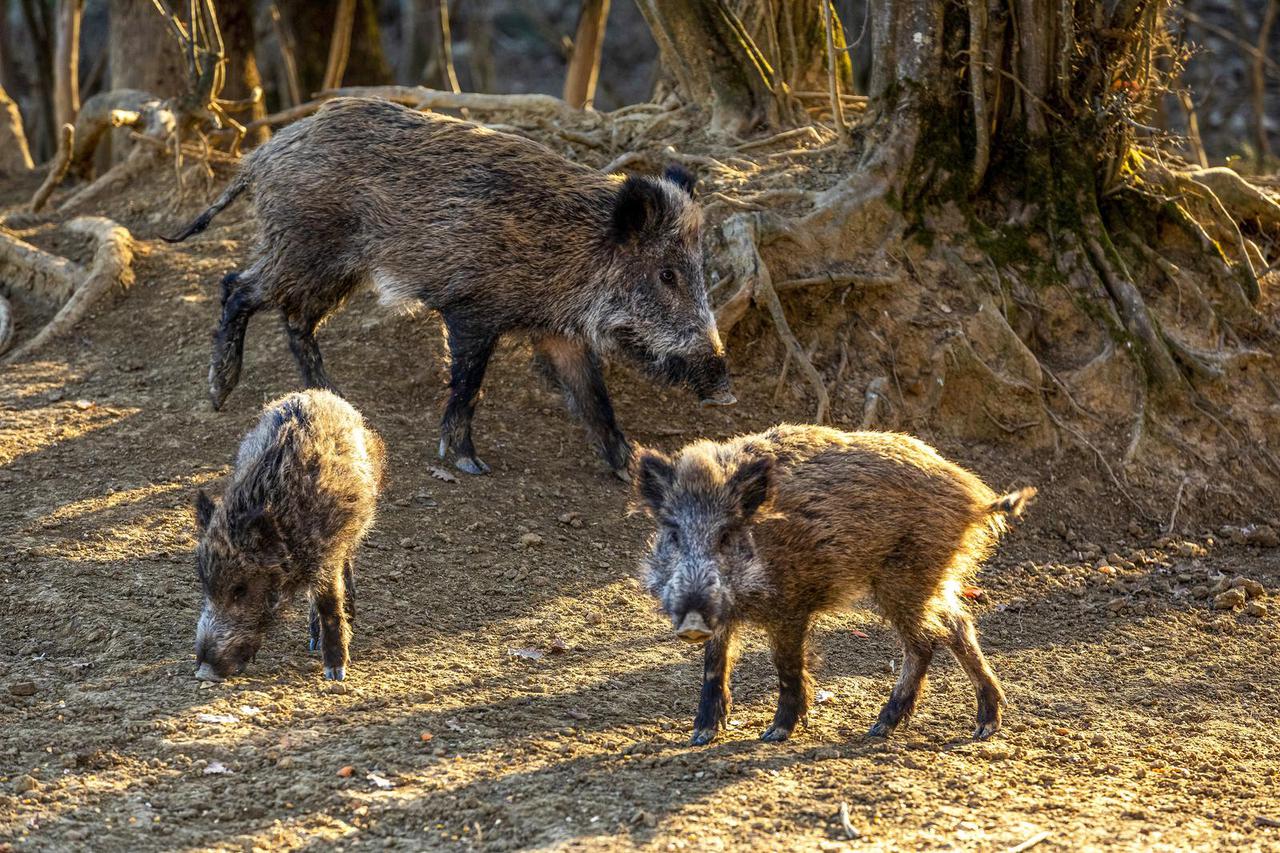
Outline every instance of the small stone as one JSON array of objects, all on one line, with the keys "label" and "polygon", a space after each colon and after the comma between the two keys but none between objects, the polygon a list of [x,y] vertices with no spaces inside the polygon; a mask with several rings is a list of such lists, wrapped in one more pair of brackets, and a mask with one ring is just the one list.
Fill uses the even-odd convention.
[{"label": "small stone", "polygon": [[567,512],[562,514],[558,518],[559,522],[575,528],[581,528],[583,524],[580,512]]},{"label": "small stone", "polygon": [[530,532],[520,536],[519,543],[521,547],[530,548],[541,546],[544,542],[543,537],[539,534]]},{"label": "small stone", "polygon": [[1215,596],[1230,589],[1232,585],[1232,579],[1223,575],[1210,589],[1210,594]]},{"label": "small stone", "polygon": [[1263,524],[1259,525],[1251,525],[1243,530],[1246,544],[1269,548],[1280,546],[1280,535],[1271,525]]},{"label": "small stone", "polygon": [[1217,595],[1213,600],[1213,608],[1216,610],[1231,610],[1244,605],[1246,602],[1246,594],[1242,589],[1237,588],[1230,589]]},{"label": "small stone", "polygon": [[38,781],[32,775],[22,775],[17,778],[14,783],[14,788],[17,794],[22,794],[37,791],[40,786]]},{"label": "small stone", "polygon": [[1244,611],[1245,614],[1253,617],[1262,618],[1266,616],[1268,611],[1266,605],[1258,601],[1252,601],[1247,604]]},{"label": "small stone", "polygon": [[31,681],[21,681],[12,683],[9,687],[9,691],[12,695],[19,696],[33,696],[37,691],[37,687],[35,683]]},{"label": "small stone", "polygon": [[1121,598],[1115,598],[1108,602],[1106,606],[1107,610],[1113,613],[1118,613],[1125,609],[1128,605],[1127,599]]},{"label": "small stone", "polygon": [[413,539],[409,537],[405,537],[400,540],[400,546],[405,549],[411,549],[413,545]]},{"label": "small stone", "polygon": [[1265,595],[1265,588],[1260,582],[1246,577],[1237,577],[1231,583],[1231,588],[1244,590],[1248,599],[1252,599],[1259,598]]}]

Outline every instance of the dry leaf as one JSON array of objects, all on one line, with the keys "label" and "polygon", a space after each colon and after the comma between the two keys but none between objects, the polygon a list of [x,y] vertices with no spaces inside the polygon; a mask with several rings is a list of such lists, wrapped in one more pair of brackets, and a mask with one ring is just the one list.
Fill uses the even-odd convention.
[{"label": "dry leaf", "polygon": [[858,629],[852,629],[851,633],[856,637],[863,639],[869,638],[869,635],[862,631]]},{"label": "dry leaf", "polygon": [[222,762],[215,760],[211,760],[202,771],[204,775],[216,775],[227,774],[231,772]]},{"label": "dry leaf", "polygon": [[353,775],[354,769],[350,764],[342,767],[338,770],[336,775],[343,778],[347,778]]},{"label": "dry leaf", "polygon": [[387,790],[394,788],[394,783],[382,776],[376,773],[371,772],[366,775],[367,780],[374,784],[378,789]]},{"label": "dry leaf", "polygon": [[442,481],[452,483],[458,483],[458,478],[454,474],[446,469],[436,466],[431,466],[428,471],[433,477]]},{"label": "dry leaf", "polygon": [[426,743],[431,741],[434,737],[431,732],[424,731],[420,734],[420,738],[421,742]]},{"label": "dry leaf", "polygon": [[967,586],[962,589],[961,595],[966,598],[972,600],[980,600],[983,596],[983,592],[980,588],[972,586]]},{"label": "dry leaf", "polygon": [[539,660],[544,657],[544,653],[538,649],[530,648],[521,648],[519,649],[508,649],[509,656],[528,660]]}]

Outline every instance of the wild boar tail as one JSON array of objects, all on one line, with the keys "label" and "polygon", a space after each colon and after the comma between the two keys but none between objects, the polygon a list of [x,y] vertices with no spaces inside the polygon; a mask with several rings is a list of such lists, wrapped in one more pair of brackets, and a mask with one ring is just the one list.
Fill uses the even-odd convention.
[{"label": "wild boar tail", "polygon": [[187,226],[180,234],[172,237],[162,237],[166,242],[173,243],[181,242],[193,235],[204,231],[215,217],[219,213],[246,189],[251,181],[251,174],[249,169],[243,167],[237,175],[216,201]]},{"label": "wild boar tail", "polygon": [[987,515],[996,515],[1011,516],[1019,519],[1029,503],[1036,495],[1038,491],[1035,487],[1025,487],[1001,497],[987,506],[986,511]]}]

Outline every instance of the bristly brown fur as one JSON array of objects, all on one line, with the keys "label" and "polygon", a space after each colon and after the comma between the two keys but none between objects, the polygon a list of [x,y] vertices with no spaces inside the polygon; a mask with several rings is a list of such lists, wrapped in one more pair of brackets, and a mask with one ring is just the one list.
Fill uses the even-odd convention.
[{"label": "bristly brown fur", "polygon": [[197,661],[203,677],[224,677],[237,671],[256,653],[279,607],[294,594],[305,590],[313,604],[312,646],[322,648],[327,678],[343,678],[347,661],[354,593],[354,553],[373,522],[385,464],[384,443],[352,406],[330,392],[314,390],[290,395],[268,404],[256,426],[242,440],[232,478],[219,504],[200,491],[196,503],[198,542],[196,561],[205,600],[197,631]]},{"label": "bristly brown fur", "polygon": [[[979,700],[979,736],[986,737],[998,727],[1003,695],[977,644],[973,622],[959,594],[994,548],[1007,515],[1018,516],[1036,491],[1029,488],[1000,497],[972,474],[910,436],[888,433],[847,433],[817,426],[783,426],[724,442],[696,441],[670,459],[648,450],[639,455],[634,470],[636,497],[661,523],[646,564],[648,585],[677,626],[693,611],[713,630],[707,663],[721,659],[738,623],[764,624],[773,641],[783,687],[778,716],[766,739],[783,739],[809,704],[809,675],[804,664],[809,626],[816,615],[868,598],[902,637],[907,657],[902,677],[874,732],[886,735],[912,712],[935,644],[949,646],[975,683]],[[708,710],[696,723],[695,741],[707,742],[709,725],[723,722]],[[727,684],[728,672],[707,675]]]},{"label": "bristly brown fur", "polygon": [[228,279],[208,377],[211,400],[219,408],[238,380],[247,319],[264,306],[279,309],[306,386],[332,388],[315,337],[316,329],[360,287],[371,286],[385,304],[423,305],[440,312],[447,328],[452,365],[451,395],[441,427],[441,454],[454,453],[458,466],[472,474],[486,471],[471,442],[471,418],[486,365],[499,336],[518,331],[553,353],[552,373],[611,469],[625,471],[632,451],[615,420],[598,362],[601,355],[621,354],[659,380],[688,385],[705,400],[731,400],[725,357],[706,295],[701,250],[701,212],[687,190],[691,179],[609,175],[567,160],[535,142],[441,115],[424,114],[385,101],[337,98],[311,117],[287,127],[251,155],[229,189],[182,234],[197,233],[244,188],[251,188],[260,226],[253,265]]}]

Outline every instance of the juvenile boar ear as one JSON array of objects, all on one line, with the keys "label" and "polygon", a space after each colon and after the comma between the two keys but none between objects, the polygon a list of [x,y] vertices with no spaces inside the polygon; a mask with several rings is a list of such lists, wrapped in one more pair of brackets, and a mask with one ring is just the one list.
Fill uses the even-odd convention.
[{"label": "juvenile boar ear", "polygon": [[285,555],[284,544],[274,517],[268,509],[260,509],[248,515],[242,523],[237,526],[236,544],[245,551],[254,554],[263,562],[280,561]]},{"label": "juvenile boar ear", "polygon": [[670,164],[664,172],[664,178],[676,184],[688,195],[692,198],[696,186],[697,178],[691,171],[679,164]]},{"label": "juvenile boar ear", "polygon": [[768,457],[761,457],[745,463],[738,467],[729,480],[729,487],[738,500],[744,520],[750,520],[759,508],[773,495],[773,460]]},{"label": "juvenile boar ear", "polygon": [[213,513],[215,509],[215,504],[203,489],[197,491],[195,502],[195,509],[197,532],[202,534],[207,529]]},{"label": "juvenile boar ear", "polygon": [[636,500],[651,513],[656,513],[661,509],[664,499],[674,480],[675,468],[671,460],[658,451],[643,448],[633,464],[633,477]]},{"label": "juvenile boar ear", "polygon": [[637,176],[629,176],[619,190],[614,207],[611,226],[611,237],[617,244],[625,244],[651,227],[660,214],[664,198],[660,189],[649,179]]}]

